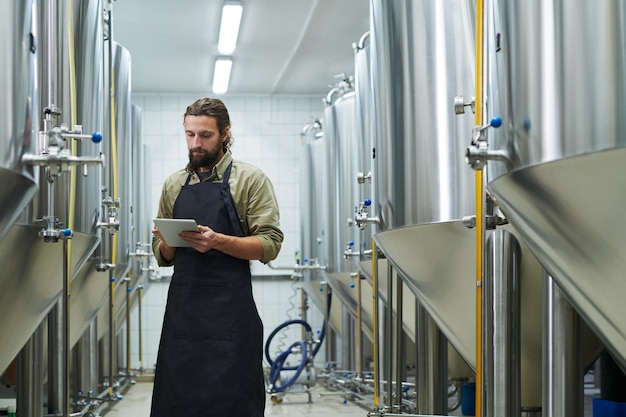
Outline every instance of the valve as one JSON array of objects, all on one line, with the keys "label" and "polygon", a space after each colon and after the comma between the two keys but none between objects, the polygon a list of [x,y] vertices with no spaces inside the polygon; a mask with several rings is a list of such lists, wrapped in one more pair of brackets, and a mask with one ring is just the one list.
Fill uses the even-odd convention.
[{"label": "valve", "polygon": [[355,241],[348,241],[346,244],[346,248],[344,251],[344,257],[345,259],[349,259],[351,257],[355,257],[360,256],[360,254],[357,250],[356,253],[353,249],[355,245]]},{"label": "valve", "polygon": [[371,206],[372,202],[370,199],[366,199],[359,203],[356,209],[355,218],[355,224],[363,231],[368,224],[380,224],[380,220],[377,216],[373,217],[369,217],[368,212],[367,214],[367,209]]},{"label": "valve", "polygon": [[488,160],[497,160],[510,162],[510,158],[507,152],[503,150],[489,150],[485,132],[489,127],[498,128],[502,125],[502,119],[497,116],[491,119],[489,124],[484,126],[475,126],[472,132],[472,141],[470,146],[466,150],[466,162],[475,170],[480,170],[485,166]]},{"label": "valve", "polygon": [[65,240],[73,238],[73,231],[69,228],[58,229],[57,226],[61,223],[56,217],[52,216],[45,216],[41,219],[37,221],[45,224],[45,228],[39,231],[39,236],[43,238],[45,243],[53,243],[58,242],[60,238]]}]

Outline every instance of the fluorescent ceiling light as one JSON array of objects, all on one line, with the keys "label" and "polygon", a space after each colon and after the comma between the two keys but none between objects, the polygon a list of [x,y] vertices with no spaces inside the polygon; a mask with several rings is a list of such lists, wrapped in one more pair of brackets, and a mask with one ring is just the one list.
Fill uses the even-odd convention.
[{"label": "fluorescent ceiling light", "polygon": [[214,94],[223,94],[227,91],[229,82],[232,65],[232,60],[229,58],[218,58],[215,62],[212,89]]},{"label": "fluorescent ceiling light", "polygon": [[227,2],[223,5],[218,42],[218,49],[220,54],[227,55],[232,54],[235,49],[240,25],[243,7],[241,3]]}]

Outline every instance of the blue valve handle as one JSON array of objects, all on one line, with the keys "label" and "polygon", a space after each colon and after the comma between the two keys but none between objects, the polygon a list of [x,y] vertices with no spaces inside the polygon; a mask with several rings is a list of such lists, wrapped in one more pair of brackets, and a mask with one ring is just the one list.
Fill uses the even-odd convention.
[{"label": "blue valve handle", "polygon": [[502,118],[498,116],[494,116],[490,121],[490,126],[494,128],[499,128],[502,124]]},{"label": "blue valve handle", "polygon": [[366,206],[370,206],[372,203],[371,199],[365,199],[363,202],[364,205]]},{"label": "blue valve handle", "polygon": [[92,142],[97,143],[101,142],[103,138],[102,134],[99,132],[94,132],[91,137],[92,141]]},{"label": "blue valve handle", "polygon": [[63,234],[63,235],[67,237],[72,235],[72,233],[73,233],[71,229],[67,228],[65,228],[65,230],[64,228],[62,232]]}]

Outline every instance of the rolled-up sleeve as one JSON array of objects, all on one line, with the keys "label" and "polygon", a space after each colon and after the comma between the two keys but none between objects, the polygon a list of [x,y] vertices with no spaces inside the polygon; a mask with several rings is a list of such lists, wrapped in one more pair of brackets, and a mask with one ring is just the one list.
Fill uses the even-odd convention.
[{"label": "rolled-up sleeve", "polygon": [[[280,226],[279,208],[274,188],[268,176],[259,168],[251,164],[237,160],[233,160],[233,164],[229,184],[244,235],[249,236],[255,236],[260,240],[262,247],[262,255],[260,262],[267,263],[276,258],[280,251],[284,236]],[[224,163],[229,163],[229,153]]]},{"label": "rolled-up sleeve", "polygon": [[263,253],[261,262],[267,263],[277,257],[284,239],[284,235],[280,227],[279,209],[274,189],[272,184],[267,176],[260,171],[251,177],[251,183],[247,190],[249,196],[246,211],[246,217],[249,235],[257,236],[261,242],[263,249]]},{"label": "rolled-up sleeve", "polygon": [[[164,183],[159,202],[159,206],[157,214],[157,218],[173,218],[173,207],[181,188],[181,183],[187,174],[183,169],[169,176]],[[163,258],[160,251],[161,239],[156,235],[152,235],[152,250],[159,266],[171,266],[174,264],[174,260],[168,261]]]}]

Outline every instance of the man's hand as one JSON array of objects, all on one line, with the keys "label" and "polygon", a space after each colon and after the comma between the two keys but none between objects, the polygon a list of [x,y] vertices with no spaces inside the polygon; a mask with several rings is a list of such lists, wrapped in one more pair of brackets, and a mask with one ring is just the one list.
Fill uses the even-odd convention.
[{"label": "man's hand", "polygon": [[151,230],[153,234],[159,237],[160,241],[159,249],[161,253],[161,255],[165,260],[169,262],[173,260],[175,256],[175,248],[167,245],[161,233],[158,229],[155,228]]},{"label": "man's hand", "polygon": [[194,232],[186,231],[179,234],[180,237],[191,245],[192,248],[201,253],[204,253],[216,247],[219,234],[212,229],[206,226],[198,225],[199,232]]}]

